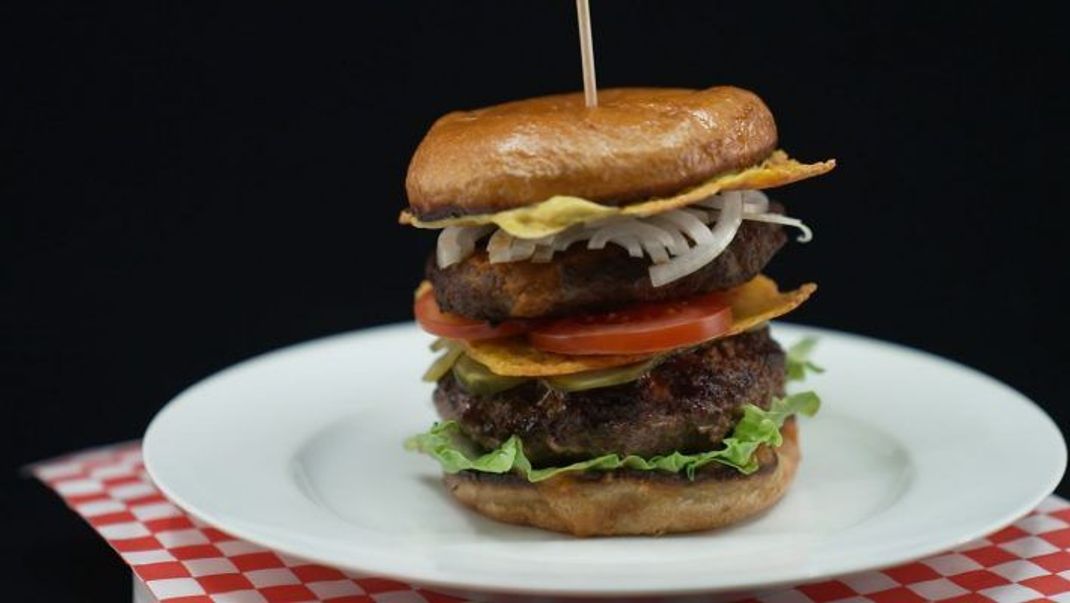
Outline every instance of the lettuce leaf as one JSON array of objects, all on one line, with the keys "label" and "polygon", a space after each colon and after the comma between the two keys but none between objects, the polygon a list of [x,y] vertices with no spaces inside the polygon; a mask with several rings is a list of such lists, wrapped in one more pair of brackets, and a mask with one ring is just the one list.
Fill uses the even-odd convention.
[{"label": "lettuce leaf", "polygon": [[609,454],[565,466],[534,469],[524,453],[521,440],[514,435],[494,450],[480,455],[477,447],[463,435],[456,421],[437,423],[426,433],[410,437],[405,444],[406,449],[419,451],[434,457],[448,474],[468,470],[500,474],[514,472],[535,483],[564,473],[594,470],[606,471],[621,468],[679,473],[683,472],[692,480],[699,468],[714,462],[733,467],[746,475],[758,470],[758,463],[753,453],[763,444],[778,447],[783,443],[780,428],[787,417],[799,413],[812,417],[818,410],[821,402],[814,392],[803,392],[783,398],[775,398],[769,411],[753,405],[746,405],[743,410],[744,414],[729,437],[723,441],[724,446],[720,450],[691,454],[675,453],[648,458],[632,455],[624,456]]},{"label": "lettuce leaf", "polygon": [[824,369],[810,361],[809,358],[818,340],[813,337],[806,337],[789,347],[786,354],[786,371],[787,381],[804,381],[806,377],[807,371],[818,373],[823,373]]}]

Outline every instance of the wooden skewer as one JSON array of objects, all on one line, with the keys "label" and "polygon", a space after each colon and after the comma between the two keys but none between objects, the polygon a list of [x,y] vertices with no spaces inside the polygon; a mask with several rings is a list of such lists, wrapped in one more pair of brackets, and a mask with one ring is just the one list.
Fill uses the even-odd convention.
[{"label": "wooden skewer", "polygon": [[598,101],[593,48],[590,18],[589,0],[576,0],[584,87],[585,103],[587,107],[597,107]]}]

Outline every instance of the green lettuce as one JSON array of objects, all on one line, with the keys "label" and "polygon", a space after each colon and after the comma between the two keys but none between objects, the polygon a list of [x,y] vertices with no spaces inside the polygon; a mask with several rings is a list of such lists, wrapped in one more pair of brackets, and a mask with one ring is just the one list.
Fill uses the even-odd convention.
[{"label": "green lettuce", "polygon": [[786,355],[786,375],[788,381],[804,381],[808,370],[815,373],[823,373],[824,369],[810,361],[809,358],[818,340],[813,337],[806,337],[788,348]]},{"label": "green lettuce", "polygon": [[434,457],[448,474],[468,470],[499,474],[513,472],[523,476],[531,482],[538,482],[564,473],[594,470],[606,471],[621,468],[683,473],[693,480],[696,470],[711,463],[718,463],[732,467],[744,474],[751,474],[759,468],[754,453],[763,444],[778,447],[783,443],[780,428],[788,417],[797,413],[812,416],[818,411],[820,404],[818,396],[811,391],[774,399],[769,410],[764,410],[754,405],[744,405],[743,415],[730,436],[723,441],[723,446],[720,450],[691,454],[675,453],[648,458],[632,455],[624,456],[609,454],[565,466],[535,469],[524,454],[522,441],[514,435],[494,450],[480,455],[477,447],[463,435],[458,424],[453,421],[437,423],[426,433],[411,437],[405,442],[406,449],[419,451]]}]

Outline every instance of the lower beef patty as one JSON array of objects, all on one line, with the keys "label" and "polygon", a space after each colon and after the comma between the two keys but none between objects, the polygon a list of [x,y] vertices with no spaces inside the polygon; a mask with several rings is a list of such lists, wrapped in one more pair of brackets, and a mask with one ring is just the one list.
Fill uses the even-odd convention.
[{"label": "lower beef patty", "polygon": [[[461,262],[444,269],[438,268],[433,253],[427,264],[426,274],[434,288],[436,299],[443,310],[476,319],[496,322],[511,318],[527,318],[561,316],[579,313],[604,311],[639,302],[672,300],[736,286],[756,276],[785,242],[787,238],[780,225],[745,220],[728,248],[714,260],[695,272],[671,283],[656,288],[651,285],[648,273],[649,261],[644,258],[633,258],[617,245],[607,245],[603,250],[589,250],[578,244],[555,256],[551,262],[535,263],[530,261],[490,264],[485,246]],[[782,206],[773,203],[772,211],[783,212]]]},{"label": "lower beef patty", "polygon": [[514,434],[522,438],[525,453],[536,467],[556,465],[610,453],[641,455],[647,457],[677,451],[688,453],[714,449],[730,432],[746,403],[768,408],[772,396],[784,394],[784,353],[765,328],[720,340],[675,354],[636,381],[627,384],[572,393],[557,392],[535,380],[492,396],[475,396],[465,391],[450,374],[439,381],[433,399],[441,417],[456,420],[466,435],[488,450],[497,446]]}]

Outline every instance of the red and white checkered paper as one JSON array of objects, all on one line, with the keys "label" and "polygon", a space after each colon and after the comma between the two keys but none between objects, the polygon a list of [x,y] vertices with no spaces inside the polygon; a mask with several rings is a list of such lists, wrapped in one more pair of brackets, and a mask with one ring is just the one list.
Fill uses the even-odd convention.
[{"label": "red and white checkered paper", "polygon": [[[442,603],[462,600],[389,579],[356,575],[294,559],[232,537],[192,518],[162,496],[144,471],[139,442],[79,453],[32,467],[34,475],[54,490],[116,550],[159,601],[169,603],[271,603],[317,601],[340,603]],[[795,603],[840,601],[890,603],[924,601],[1020,603],[1030,601],[1056,601],[1070,603],[1070,503],[1053,495],[1027,516],[998,532],[944,554],[886,570],[860,573],[828,581],[762,593],[745,600],[767,603]]]}]

